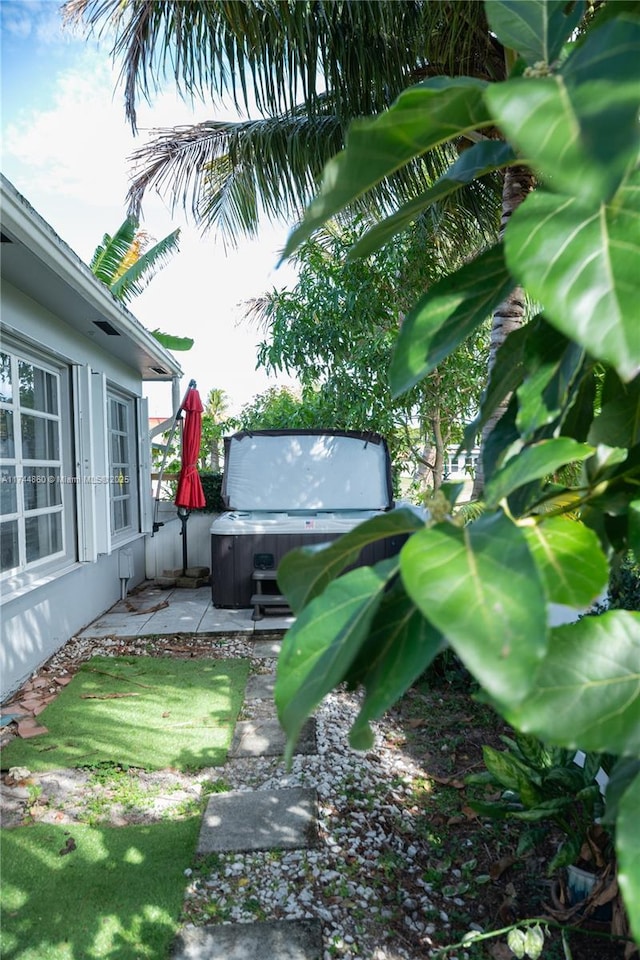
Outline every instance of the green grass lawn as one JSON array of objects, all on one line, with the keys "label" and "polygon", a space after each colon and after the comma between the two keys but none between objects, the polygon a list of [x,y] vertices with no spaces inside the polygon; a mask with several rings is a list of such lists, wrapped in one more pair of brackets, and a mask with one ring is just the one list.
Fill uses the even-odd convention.
[{"label": "green grass lawn", "polygon": [[150,657],[94,657],[82,666],[74,678],[37,718],[49,732],[28,740],[14,739],[2,752],[2,767],[25,766],[33,771],[90,765],[105,761],[148,769],[199,769],[224,763],[243,698],[249,667],[249,660],[184,660]]},{"label": "green grass lawn", "polygon": [[2,874],[0,884],[2,919],[0,926],[0,955],[6,960],[162,960],[169,956],[170,945],[177,931],[186,880],[184,870],[191,865],[200,824],[200,816],[148,826],[92,828],[76,824],[64,826],[39,824],[0,831]]}]

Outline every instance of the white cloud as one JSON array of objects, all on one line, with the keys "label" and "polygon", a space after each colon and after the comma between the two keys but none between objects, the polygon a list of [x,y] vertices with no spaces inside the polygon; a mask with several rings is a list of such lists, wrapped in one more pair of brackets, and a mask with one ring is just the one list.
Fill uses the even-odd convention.
[{"label": "white cloud", "polygon": [[[39,109],[37,102],[29,105],[5,130],[3,166],[5,174],[61,236],[86,262],[105,232],[113,232],[124,219],[126,193],[130,172],[127,158],[145,135],[144,128],[195,122],[208,116],[201,106],[196,113],[170,92],[155,97],[152,106],[141,104],[139,111],[140,138],[135,139],[125,120],[120,93],[113,94],[117,77],[106,55],[82,45],[73,48],[73,61],[50,77],[53,95],[49,109]],[[262,338],[258,331],[238,322],[244,310],[237,305],[293,278],[288,267],[275,274],[274,269],[286,236],[285,228],[266,228],[259,239],[243,244],[241,250],[226,253],[214,237],[204,237],[180,215],[172,216],[167,202],[151,194],[144,204],[144,228],[157,240],[181,226],[181,252],[159,273],[131,309],[146,326],[196,338],[194,350],[178,355],[187,379],[194,377],[204,395],[212,386],[226,390],[234,412],[273,382],[263,372],[255,373],[256,343]],[[168,415],[171,394],[166,386],[149,390],[151,415]]]}]

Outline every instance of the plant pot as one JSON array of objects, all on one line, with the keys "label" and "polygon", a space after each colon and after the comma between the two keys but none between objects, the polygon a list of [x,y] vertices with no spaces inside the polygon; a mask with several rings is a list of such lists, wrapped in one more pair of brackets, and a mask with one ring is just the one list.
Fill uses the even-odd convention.
[{"label": "plant pot", "polygon": [[[601,878],[592,872],[572,864],[566,867],[566,885],[568,902],[573,906],[588,900]],[[590,912],[590,916],[593,920],[608,923],[612,917],[612,905],[610,901],[596,907]]]}]

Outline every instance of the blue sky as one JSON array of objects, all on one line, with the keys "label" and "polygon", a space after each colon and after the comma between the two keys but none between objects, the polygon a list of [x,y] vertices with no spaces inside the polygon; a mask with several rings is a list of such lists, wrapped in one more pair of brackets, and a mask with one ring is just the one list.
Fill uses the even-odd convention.
[{"label": "blue sky", "polygon": [[[2,94],[2,172],[71,247],[86,262],[105,232],[114,232],[124,218],[129,169],[126,158],[145,139],[145,128],[195,122],[216,116],[210,106],[183,104],[169,84],[150,106],[142,104],[139,111],[140,134],[134,138],[125,120],[121,91],[116,88],[117,69],[110,64],[109,45],[63,28],[57,0],[0,0]],[[233,412],[274,381],[254,369],[257,332],[242,321],[243,302],[293,280],[291,269],[274,269],[287,232],[286,226],[266,228],[258,241],[243,242],[237,251],[225,251],[215,236],[204,237],[180,212],[172,213],[167,201],[153,195],[145,204],[143,226],[156,240],[180,226],[182,230],[181,251],[132,305],[131,310],[146,326],[196,338],[194,350],[178,355],[187,380],[194,377],[203,395],[213,386],[227,391]],[[152,416],[168,414],[170,389],[156,386],[148,390]]]}]

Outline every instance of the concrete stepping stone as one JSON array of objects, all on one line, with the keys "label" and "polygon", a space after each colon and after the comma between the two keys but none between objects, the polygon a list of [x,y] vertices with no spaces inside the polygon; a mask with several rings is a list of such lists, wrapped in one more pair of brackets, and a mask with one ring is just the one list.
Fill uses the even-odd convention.
[{"label": "concrete stepping stone", "polygon": [[281,642],[278,640],[257,640],[252,643],[251,653],[250,655],[256,658],[266,659],[271,658],[277,658],[280,652],[281,646]]},{"label": "concrete stepping stone", "polygon": [[[273,716],[237,722],[228,756],[231,758],[280,756],[284,755],[287,740],[286,735],[277,718]],[[300,755],[309,755],[317,752],[315,720],[312,718],[305,723],[293,753]]]},{"label": "concrete stepping stone", "polygon": [[[210,796],[203,818],[197,848],[198,855],[223,852],[244,852],[277,849],[293,849],[308,848],[315,843],[317,832],[317,799],[315,791],[307,788],[291,788],[282,790],[234,791]],[[264,956],[278,956],[267,952]]]},{"label": "concrete stepping stone", "polygon": [[276,679],[276,673],[271,674],[253,674],[248,677],[245,692],[245,700],[266,699],[273,699]]},{"label": "concrete stepping stone", "polygon": [[172,960],[322,960],[322,934],[320,921],[310,920],[280,921],[185,928],[177,936],[172,953]]}]

